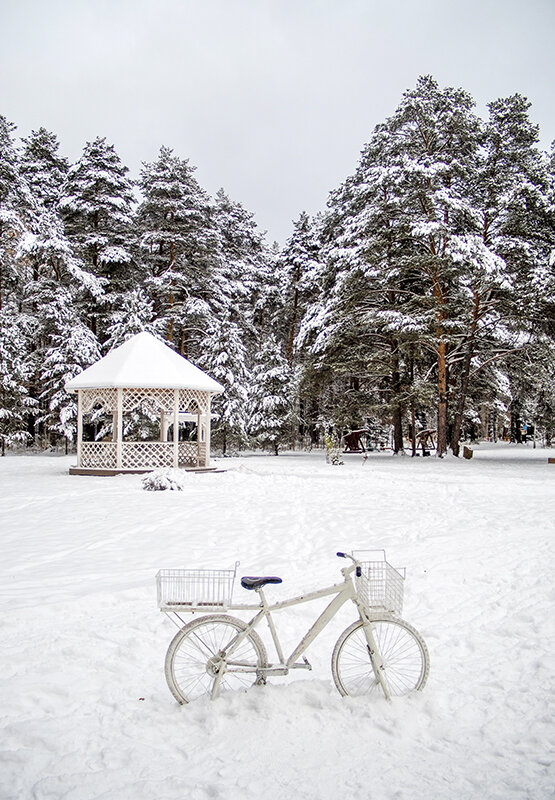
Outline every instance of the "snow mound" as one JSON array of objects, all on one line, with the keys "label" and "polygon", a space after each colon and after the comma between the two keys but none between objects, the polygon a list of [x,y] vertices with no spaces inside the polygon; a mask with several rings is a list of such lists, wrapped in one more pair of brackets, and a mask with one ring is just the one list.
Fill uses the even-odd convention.
[{"label": "snow mound", "polygon": [[167,490],[182,491],[184,487],[186,474],[184,470],[173,468],[161,468],[149,473],[142,481],[142,486],[144,490],[151,491],[160,491]]}]

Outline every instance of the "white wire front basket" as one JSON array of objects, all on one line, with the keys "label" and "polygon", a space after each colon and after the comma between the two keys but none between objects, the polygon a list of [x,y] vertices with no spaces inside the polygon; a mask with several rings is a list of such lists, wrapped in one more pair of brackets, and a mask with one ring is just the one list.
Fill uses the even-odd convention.
[{"label": "white wire front basket", "polygon": [[353,551],[352,555],[361,563],[362,575],[355,578],[358,596],[369,608],[377,609],[399,615],[402,612],[405,574],[405,568],[395,568],[387,562],[384,550],[375,550],[371,551]]},{"label": "white wire front basket", "polygon": [[225,570],[217,569],[208,570],[204,569],[162,569],[156,574],[158,607],[164,611],[190,611],[197,610],[208,611],[212,610],[225,611],[231,602],[235,577],[239,562],[236,562],[234,568]]}]

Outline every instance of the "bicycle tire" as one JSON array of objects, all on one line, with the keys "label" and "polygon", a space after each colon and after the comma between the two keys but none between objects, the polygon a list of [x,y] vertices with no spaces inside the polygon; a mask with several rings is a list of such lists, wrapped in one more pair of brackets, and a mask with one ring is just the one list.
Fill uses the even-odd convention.
[{"label": "bicycle tire", "polygon": [[[426,644],[418,632],[405,621],[386,615],[378,615],[371,618],[376,645],[384,664],[383,674],[390,696],[399,696],[424,689],[429,673],[429,654]],[[342,696],[362,696],[383,693],[383,689],[375,675],[370,660],[367,642],[362,623],[359,619],[343,632],[336,643],[332,656],[332,673],[335,685]]]},{"label": "bicycle tire", "polygon": [[[165,660],[165,675],[170,690],[175,698],[181,705],[204,696],[210,696],[216,675],[211,660],[224,650],[237,634],[245,630],[247,626],[242,620],[226,615],[208,615],[194,620],[183,627],[170,643]],[[265,646],[256,632],[251,631],[233,655],[235,660],[256,664],[258,669],[267,666],[267,656]],[[257,673],[239,673],[225,670],[221,680],[220,691],[245,689],[262,679]]]}]

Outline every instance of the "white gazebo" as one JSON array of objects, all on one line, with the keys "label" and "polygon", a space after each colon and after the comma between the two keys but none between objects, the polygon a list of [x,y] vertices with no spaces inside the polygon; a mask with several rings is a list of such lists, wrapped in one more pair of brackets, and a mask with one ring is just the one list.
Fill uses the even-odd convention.
[{"label": "white gazebo", "polygon": [[[210,445],[211,397],[223,391],[223,387],[183,357],[148,333],[142,332],[131,338],[64,385],[67,391],[78,394],[77,466],[70,469],[71,474],[109,475],[125,472],[147,472],[160,467],[181,467],[205,470],[210,467]],[[124,416],[138,410],[159,421],[159,440],[126,441],[124,437]],[[83,441],[83,421],[87,415],[98,409],[113,417],[112,438],[108,441]],[[183,422],[196,422],[197,441],[179,441],[179,424]],[[171,441],[167,440],[170,426],[173,426]]]}]

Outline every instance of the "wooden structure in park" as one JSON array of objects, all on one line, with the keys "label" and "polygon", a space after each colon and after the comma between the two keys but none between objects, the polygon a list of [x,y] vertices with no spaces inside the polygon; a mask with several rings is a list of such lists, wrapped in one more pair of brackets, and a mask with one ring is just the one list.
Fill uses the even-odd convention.
[{"label": "wooden structure in park", "polygon": [[421,448],[423,456],[430,456],[430,451],[436,449],[435,439],[437,432],[435,429],[426,429],[416,433],[416,441],[414,445],[414,450]]},{"label": "wooden structure in park", "polygon": [[368,433],[369,432],[367,428],[353,430],[344,435],[344,453],[366,453],[366,448],[363,441]]},{"label": "wooden structure in park", "polygon": [[[70,469],[71,474],[109,475],[132,472],[148,472],[160,467],[183,467],[193,469],[210,469],[210,432],[212,395],[223,392],[222,386],[180,355],[148,333],[144,332],[134,336],[67,383],[65,387],[68,392],[76,392],[78,401],[77,466]],[[124,434],[124,416],[140,410],[159,422],[159,440],[127,441]],[[105,415],[112,415],[112,438],[108,441],[84,441],[84,419],[94,411],[101,409]],[[197,435],[196,441],[179,441],[179,425],[184,422],[195,422]],[[171,439],[167,436],[172,426]]]}]

